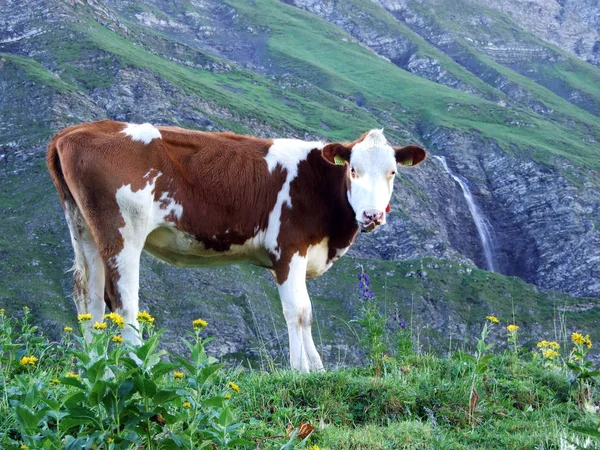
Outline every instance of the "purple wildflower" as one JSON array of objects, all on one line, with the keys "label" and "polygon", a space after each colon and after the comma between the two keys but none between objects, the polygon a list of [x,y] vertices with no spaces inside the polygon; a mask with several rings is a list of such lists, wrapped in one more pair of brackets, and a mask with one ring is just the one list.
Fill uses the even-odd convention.
[{"label": "purple wildflower", "polygon": [[399,305],[395,304],[394,312],[391,317],[394,323],[395,322],[400,328],[404,328],[406,327],[406,323],[404,319],[403,318],[403,314],[399,311],[398,306]]},{"label": "purple wildflower", "polygon": [[370,280],[368,276],[364,270],[364,268],[360,267],[360,272],[356,275],[359,281],[358,285],[360,294],[363,301],[368,301],[374,299],[374,294],[370,288]]}]

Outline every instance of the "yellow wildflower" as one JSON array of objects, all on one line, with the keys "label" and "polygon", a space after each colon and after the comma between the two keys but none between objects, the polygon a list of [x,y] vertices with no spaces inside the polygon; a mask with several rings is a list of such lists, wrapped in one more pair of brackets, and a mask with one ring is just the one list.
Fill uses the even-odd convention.
[{"label": "yellow wildflower", "polygon": [[188,401],[187,401],[183,403],[182,406],[184,408],[191,408],[191,403]]},{"label": "yellow wildflower", "polygon": [[582,343],[588,347],[588,348],[592,348],[592,342],[589,334],[587,334],[584,339],[584,343]]},{"label": "yellow wildflower", "polygon": [[31,365],[29,366],[34,366],[38,360],[38,358],[34,356],[25,356],[20,360],[20,364],[24,366]]},{"label": "yellow wildflower", "polygon": [[30,309],[28,306],[24,306],[23,309],[24,312],[27,313],[31,310]]},{"label": "yellow wildflower", "polygon": [[67,327],[64,327],[63,331],[66,332],[72,332],[73,330],[73,328],[69,326],[65,326]]},{"label": "yellow wildflower", "polygon": [[110,443],[114,443],[114,438],[110,437],[108,437],[107,441],[110,445]]},{"label": "yellow wildflower", "polygon": [[499,321],[497,317],[491,315],[487,315],[489,316],[486,316],[486,319],[492,323],[499,323]]},{"label": "yellow wildflower", "polygon": [[120,315],[117,313],[112,312],[103,316],[105,319],[109,319],[116,325],[120,328],[124,328],[125,322],[124,318]]},{"label": "yellow wildflower", "polygon": [[3,308],[0,309],[0,314],[4,314],[5,313],[5,309]]},{"label": "yellow wildflower", "polygon": [[183,379],[184,375],[184,373],[183,372],[175,371],[173,373],[173,377],[177,380]]},{"label": "yellow wildflower", "polygon": [[73,378],[78,379],[79,377],[79,375],[77,373],[73,372],[67,372],[65,375],[65,377],[69,378]]},{"label": "yellow wildflower", "polygon": [[537,347],[541,349],[548,348],[550,348],[556,350],[560,349],[560,344],[554,341],[549,341],[543,340],[537,343]]},{"label": "yellow wildflower", "polygon": [[21,450],[29,450],[29,447],[27,445],[23,444],[18,448]]},{"label": "yellow wildflower", "polygon": [[149,325],[152,325],[155,320],[147,311],[142,311],[137,314],[137,320],[142,323],[145,323]]},{"label": "yellow wildflower", "polygon": [[92,320],[92,316],[90,313],[86,313],[84,314],[80,314],[77,316],[78,320],[80,323],[87,322]]},{"label": "yellow wildflower", "polygon": [[560,357],[560,354],[554,350],[550,349],[548,349],[543,352],[543,356],[548,359],[553,359],[557,357]]},{"label": "yellow wildflower", "polygon": [[111,340],[115,343],[122,343],[123,341],[123,337],[120,335],[114,335]]},{"label": "yellow wildflower", "polygon": [[96,322],[93,326],[92,328],[98,330],[102,330],[107,328],[107,324],[104,322],[102,323]]},{"label": "yellow wildflower", "polygon": [[571,339],[573,343],[581,345],[584,344],[585,339],[583,335],[577,332],[573,332],[575,333],[572,333]]},{"label": "yellow wildflower", "polygon": [[54,384],[59,384],[60,382],[61,381],[57,378],[55,378],[50,381]]},{"label": "yellow wildflower", "polygon": [[507,330],[511,333],[515,333],[520,327],[516,325],[512,324],[514,325],[509,325],[507,326]]},{"label": "yellow wildflower", "polygon": [[236,392],[239,392],[240,390],[239,386],[236,384],[232,382],[229,382],[228,384],[230,388]]},{"label": "yellow wildflower", "polygon": [[231,394],[227,394],[223,397],[226,399],[231,399]]},{"label": "yellow wildflower", "polygon": [[193,321],[193,325],[194,329],[201,329],[207,326],[208,324],[209,323],[202,319],[197,319]]},{"label": "yellow wildflower", "polygon": [[309,447],[309,450],[326,450],[325,448],[321,448],[317,445],[311,445],[313,446]]}]

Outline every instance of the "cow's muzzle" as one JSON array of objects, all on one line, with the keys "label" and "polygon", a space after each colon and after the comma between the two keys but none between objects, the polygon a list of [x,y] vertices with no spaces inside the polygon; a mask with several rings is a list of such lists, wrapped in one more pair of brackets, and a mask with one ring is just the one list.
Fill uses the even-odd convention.
[{"label": "cow's muzzle", "polygon": [[376,229],[380,225],[385,224],[385,213],[382,211],[372,210],[368,210],[363,212],[362,221],[358,221],[362,232],[370,232]]}]

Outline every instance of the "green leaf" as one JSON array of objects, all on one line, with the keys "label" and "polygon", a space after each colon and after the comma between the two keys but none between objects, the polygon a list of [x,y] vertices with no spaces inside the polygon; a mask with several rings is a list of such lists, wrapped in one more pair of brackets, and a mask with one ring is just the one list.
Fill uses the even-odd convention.
[{"label": "green leaf", "polygon": [[596,438],[600,439],[600,430],[594,429],[595,428],[577,427],[568,427],[572,430],[579,433]]},{"label": "green leaf", "polygon": [[85,402],[86,398],[85,394],[83,392],[79,391],[74,393],[67,396],[63,402],[64,405],[67,409],[76,407],[79,403],[84,402]]},{"label": "green leaf", "polygon": [[105,372],[106,366],[107,363],[105,359],[99,359],[88,369],[87,373],[87,377],[91,383],[95,383],[99,379],[103,377]]},{"label": "green leaf", "polygon": [[483,356],[480,360],[480,363],[486,363],[494,358],[494,355],[485,355],[487,356]]},{"label": "green leaf", "polygon": [[226,427],[233,422],[233,415],[230,408],[227,407],[223,409],[217,420],[218,424],[225,428]]},{"label": "green leaf", "polygon": [[64,417],[60,424],[61,430],[65,431],[76,425],[87,425],[92,426],[99,429],[101,427],[100,423],[96,417],[90,409],[85,407],[76,406],[68,409],[68,415]]},{"label": "green leaf", "polygon": [[86,366],[90,363],[91,359],[89,354],[87,352],[79,351],[73,351],[72,353]]},{"label": "green leaf", "polygon": [[224,398],[221,396],[214,396],[216,397],[209,398],[205,400],[201,403],[204,408],[222,408],[224,405]]},{"label": "green leaf", "polygon": [[49,407],[53,410],[55,410],[55,411],[60,409],[60,403],[57,401],[52,400],[47,398],[41,398],[42,403],[43,402]]},{"label": "green leaf", "polygon": [[231,440],[227,442],[227,444],[226,448],[232,448],[249,447],[254,448],[256,447],[256,443],[242,438],[237,438]]},{"label": "green leaf", "polygon": [[95,406],[99,404],[102,400],[106,393],[108,383],[104,381],[100,380],[93,385],[88,396],[88,400],[91,405]]},{"label": "green leaf", "polygon": [[82,390],[86,390],[86,386],[85,385],[79,378],[71,377],[63,377],[59,379],[60,383],[64,385],[76,387]]},{"label": "green leaf", "polygon": [[16,406],[17,419],[18,421],[28,434],[36,434],[38,426],[41,420],[36,413],[25,405],[20,404]]},{"label": "green leaf", "polygon": [[156,394],[157,390],[157,385],[151,380],[142,375],[138,375],[133,379],[133,383],[137,391],[144,396],[148,398],[152,398]]},{"label": "green leaf", "polygon": [[180,396],[175,391],[171,390],[160,390],[155,394],[153,398],[154,404],[159,405],[161,405],[169,402]]},{"label": "green leaf", "polygon": [[194,374],[196,373],[196,369],[194,365],[188,361],[182,358],[178,357],[174,359],[187,369],[189,373]]},{"label": "green leaf", "polygon": [[214,376],[215,376],[216,372],[224,366],[224,363],[219,363],[221,364],[217,364],[205,367],[201,369],[198,379],[199,383],[203,384],[207,381]]},{"label": "green leaf", "polygon": [[163,362],[159,362],[153,367],[152,372],[153,377],[158,377],[163,375],[169,372],[180,368],[179,364]]},{"label": "green leaf", "polygon": [[127,399],[131,397],[134,393],[134,385],[133,381],[128,379],[124,381],[119,385],[118,389],[117,394],[120,399]]},{"label": "green leaf", "polygon": [[476,366],[475,373],[478,374],[482,374],[486,372],[488,368],[487,364],[481,363],[480,363]]}]

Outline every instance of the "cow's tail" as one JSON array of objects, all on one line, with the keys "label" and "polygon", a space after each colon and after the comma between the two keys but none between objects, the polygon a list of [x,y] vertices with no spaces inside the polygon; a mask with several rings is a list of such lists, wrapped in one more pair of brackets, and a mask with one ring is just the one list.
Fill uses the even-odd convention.
[{"label": "cow's tail", "polygon": [[58,152],[58,142],[61,136],[57,133],[52,139],[48,146],[46,154],[46,160],[50,175],[59,194],[63,209],[65,209],[67,203],[75,206],[75,200],[67,184],[62,170],[60,158]]},{"label": "cow's tail", "polygon": [[59,195],[69,229],[74,253],[74,264],[72,268],[74,282],[73,295],[73,299],[79,314],[88,313],[89,294],[88,293],[89,269],[84,250],[83,243],[87,225],[80,209],[71,190],[68,185],[65,178],[58,149],[62,132],[53,137],[47,149],[46,156],[47,165],[52,179]]}]

